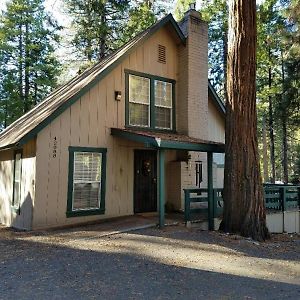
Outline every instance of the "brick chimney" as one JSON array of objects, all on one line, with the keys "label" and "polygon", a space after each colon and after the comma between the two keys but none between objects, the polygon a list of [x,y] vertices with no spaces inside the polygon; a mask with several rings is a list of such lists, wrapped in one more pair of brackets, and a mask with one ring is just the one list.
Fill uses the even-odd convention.
[{"label": "brick chimney", "polygon": [[179,133],[187,134],[192,137],[204,139],[208,140],[208,27],[207,23],[201,20],[200,15],[194,8],[196,6],[192,6],[185,14],[183,18],[179,23],[179,26],[187,39],[185,47],[183,44],[179,49],[179,67],[178,90],[177,112],[178,116],[177,125],[177,129]]}]

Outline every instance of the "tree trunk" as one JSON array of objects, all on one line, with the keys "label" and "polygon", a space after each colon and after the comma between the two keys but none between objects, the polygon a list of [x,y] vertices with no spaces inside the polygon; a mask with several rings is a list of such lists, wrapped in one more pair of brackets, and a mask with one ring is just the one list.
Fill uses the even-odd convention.
[{"label": "tree trunk", "polygon": [[[276,176],[275,169],[275,151],[274,132],[274,126],[273,109],[273,105],[271,96],[268,97],[269,105],[269,109],[268,107],[269,113],[269,126],[270,146],[270,153],[271,173],[271,183],[275,183]],[[271,69],[269,66],[268,75],[268,79],[269,89],[271,88],[272,82],[272,74]],[[270,46],[268,50],[269,60],[271,60],[271,50]]]},{"label": "tree trunk", "polygon": [[286,185],[288,182],[288,153],[287,132],[287,106],[285,102],[285,77],[284,66],[283,53],[281,50],[281,57],[282,77],[282,92],[281,99],[282,103],[281,107],[282,109],[281,115],[282,135],[282,161],[283,177],[283,181]]},{"label": "tree trunk", "polygon": [[18,47],[19,62],[18,63],[18,71],[19,81],[18,86],[20,101],[20,103],[23,103],[24,98],[23,91],[23,35],[22,24],[20,24],[19,27]]},{"label": "tree trunk", "polygon": [[262,131],[263,139],[263,166],[264,182],[268,182],[269,180],[268,162],[267,144],[267,140],[266,123],[266,119],[264,115],[263,117],[263,122],[262,127],[263,133]]},{"label": "tree trunk", "polygon": [[223,36],[223,59],[224,77],[224,94],[225,102],[227,102],[227,64],[228,46],[228,32],[226,31]]},{"label": "tree trunk", "polygon": [[282,161],[283,177],[283,181],[286,185],[288,182],[288,152],[287,133],[287,126],[286,119],[287,119],[285,115],[283,115],[281,120],[282,130]]},{"label": "tree trunk", "polygon": [[25,62],[24,81],[24,113],[25,113],[30,109],[29,98],[30,83],[29,80],[29,58],[30,60],[29,53],[29,42],[30,44],[29,37],[28,38],[29,31],[28,16],[26,16],[25,30],[25,34],[24,43],[25,41],[24,48],[24,58]]},{"label": "tree trunk", "polygon": [[256,5],[255,0],[229,0],[229,18],[227,83],[228,100],[226,104],[226,133],[224,191],[224,209],[223,220],[221,227],[224,231],[236,233],[258,240],[264,240],[270,236],[266,224],[266,220],[262,182],[260,173],[257,134],[256,95]]}]

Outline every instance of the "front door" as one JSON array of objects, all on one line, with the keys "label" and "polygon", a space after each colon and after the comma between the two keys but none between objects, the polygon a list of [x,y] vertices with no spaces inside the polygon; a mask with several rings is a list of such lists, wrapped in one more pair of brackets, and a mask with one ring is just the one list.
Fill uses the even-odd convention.
[{"label": "front door", "polygon": [[135,150],[134,155],[134,205],[134,212],[137,213],[148,212],[152,212],[157,211],[157,152],[149,150]]}]

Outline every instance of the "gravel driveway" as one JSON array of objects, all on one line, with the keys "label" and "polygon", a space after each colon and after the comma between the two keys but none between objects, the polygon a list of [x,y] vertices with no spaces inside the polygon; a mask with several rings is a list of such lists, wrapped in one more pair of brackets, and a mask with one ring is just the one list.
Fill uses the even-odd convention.
[{"label": "gravel driveway", "polygon": [[300,237],[296,235],[274,235],[269,242],[261,244],[236,236],[190,229],[180,226],[172,226],[162,230],[152,228],[104,236],[100,236],[96,225],[72,229],[39,233],[20,233],[0,228],[0,299],[142,299],[300,299]]}]

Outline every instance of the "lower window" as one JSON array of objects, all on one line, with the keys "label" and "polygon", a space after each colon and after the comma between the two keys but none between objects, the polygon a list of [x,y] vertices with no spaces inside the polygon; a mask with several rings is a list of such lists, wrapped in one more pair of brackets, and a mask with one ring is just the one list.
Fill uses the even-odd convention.
[{"label": "lower window", "polygon": [[106,166],[106,149],[102,148],[69,147],[69,185],[68,196],[67,217],[88,215],[103,214],[105,209],[105,188]]},{"label": "lower window", "polygon": [[14,208],[19,210],[20,209],[21,195],[21,185],[22,165],[22,153],[23,152],[19,151],[15,153],[14,162],[14,169],[13,188],[13,194],[12,205]]}]

